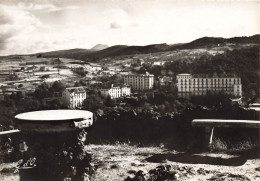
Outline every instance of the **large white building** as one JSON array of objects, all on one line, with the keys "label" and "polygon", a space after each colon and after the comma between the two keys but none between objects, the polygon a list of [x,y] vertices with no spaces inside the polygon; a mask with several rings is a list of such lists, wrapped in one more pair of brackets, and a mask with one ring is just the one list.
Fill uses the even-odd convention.
[{"label": "large white building", "polygon": [[106,97],[109,96],[112,98],[112,99],[121,97],[126,96],[130,96],[131,92],[131,88],[128,86],[119,86],[115,87],[112,85],[110,89],[101,89],[100,91],[101,95]]},{"label": "large white building", "polygon": [[68,106],[68,108],[74,109],[82,106],[83,101],[86,99],[86,92],[84,88],[82,87],[73,87],[69,88],[66,88],[62,93],[62,99],[64,103]]},{"label": "large white building", "polygon": [[147,72],[145,73],[147,74],[137,74],[125,75],[124,78],[124,83],[130,86],[131,86],[132,90],[149,90],[153,88],[154,84],[154,75]]},{"label": "large white building", "polygon": [[177,81],[178,93],[178,95],[182,96],[199,95],[206,95],[207,92],[217,93],[218,92],[223,92],[223,93],[239,97],[242,96],[242,89],[241,78],[233,76],[234,77],[221,76],[217,76],[215,73],[212,77],[206,76],[208,75],[200,76],[193,76],[190,74],[178,74],[176,77]]}]

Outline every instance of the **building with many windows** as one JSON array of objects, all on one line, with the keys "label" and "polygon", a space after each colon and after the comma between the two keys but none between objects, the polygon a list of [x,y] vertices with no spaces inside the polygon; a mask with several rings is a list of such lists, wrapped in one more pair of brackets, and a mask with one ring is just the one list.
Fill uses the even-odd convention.
[{"label": "building with many windows", "polygon": [[130,86],[132,90],[149,90],[153,88],[154,84],[154,75],[147,72],[145,73],[147,74],[137,74],[125,75],[124,78],[124,83]]},{"label": "building with many windows", "polygon": [[85,87],[73,87],[69,88],[66,88],[62,93],[62,99],[64,103],[68,106],[68,108],[74,109],[82,106],[83,101],[86,99],[86,92],[84,88]]},{"label": "building with many windows", "polygon": [[178,95],[182,96],[199,95],[206,95],[207,92],[217,93],[218,92],[222,92],[226,94],[232,95],[237,97],[241,97],[242,95],[242,89],[241,78],[233,76],[234,77],[221,76],[217,76],[215,73],[212,77],[206,76],[208,75],[200,76],[193,76],[190,74],[178,74],[176,77],[177,81],[178,93]]},{"label": "building with many windows", "polygon": [[100,91],[101,95],[106,97],[109,96],[113,99],[116,98],[127,96],[130,96],[131,92],[131,88],[128,86],[120,86],[114,87],[112,83],[112,85],[110,89],[101,89]]}]

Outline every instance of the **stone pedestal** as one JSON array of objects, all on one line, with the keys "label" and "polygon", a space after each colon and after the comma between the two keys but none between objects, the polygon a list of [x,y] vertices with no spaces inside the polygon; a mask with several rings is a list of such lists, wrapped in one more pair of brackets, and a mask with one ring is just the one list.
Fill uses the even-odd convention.
[{"label": "stone pedestal", "polygon": [[32,180],[37,181],[87,181],[91,180],[95,168],[91,165],[91,155],[86,152],[84,148],[84,142],[86,139],[86,133],[83,129],[92,125],[93,121],[93,113],[88,111],[78,110],[45,110],[41,111],[36,111],[19,114],[15,116],[15,121],[18,128],[23,136],[25,141],[21,145],[20,151],[22,152],[22,162],[19,162],[18,167],[20,170],[20,181],[28,181]]},{"label": "stone pedestal", "polygon": [[[23,163],[20,164],[22,168],[20,168],[20,180],[23,181],[37,180],[42,181],[64,181],[62,180],[71,181],[80,181],[91,180],[94,173],[94,168],[91,162],[91,155],[86,152],[84,148],[84,142],[86,138],[86,133],[82,128],[81,130],[58,133],[33,133],[25,132],[23,133],[25,141],[28,146],[28,150],[23,154]],[[26,162],[36,158],[35,164],[28,165],[32,168],[26,168]]]}]

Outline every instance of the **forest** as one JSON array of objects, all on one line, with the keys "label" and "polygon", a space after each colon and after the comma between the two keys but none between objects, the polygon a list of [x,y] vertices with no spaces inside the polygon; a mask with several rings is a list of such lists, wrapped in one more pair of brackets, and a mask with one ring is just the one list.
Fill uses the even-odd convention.
[{"label": "forest", "polygon": [[215,73],[220,76],[231,76],[235,75],[241,78],[242,83],[243,95],[246,99],[246,100],[259,101],[260,72],[259,51],[259,46],[253,46],[247,48],[235,49],[231,51],[227,50],[222,54],[218,54],[214,56],[209,54],[203,55],[194,59],[183,59],[171,61],[166,62],[164,66],[152,66],[148,64],[144,64],[141,69],[136,72],[141,73],[145,73],[146,71],[157,76],[167,75],[175,77],[176,75],[181,73],[200,74],[206,74],[210,76]]}]

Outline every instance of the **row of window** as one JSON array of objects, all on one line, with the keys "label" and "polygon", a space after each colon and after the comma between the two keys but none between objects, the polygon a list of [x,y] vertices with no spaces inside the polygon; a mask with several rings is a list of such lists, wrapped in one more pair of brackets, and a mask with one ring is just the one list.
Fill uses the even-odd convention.
[{"label": "row of window", "polygon": [[180,82],[232,82],[236,83],[237,82],[241,82],[240,79],[233,79],[233,81],[230,79],[224,79],[222,80],[220,79],[221,80],[217,79],[210,80],[206,79],[205,80],[201,79],[197,80],[193,79],[188,79],[190,80],[184,79],[185,80],[181,79],[180,78]]},{"label": "row of window", "polygon": [[151,82],[152,83],[154,81],[149,81],[145,80],[147,81],[128,81],[125,83],[133,83],[142,82],[147,83]]},{"label": "row of window", "polygon": [[239,84],[178,84],[181,86],[231,86],[238,85],[238,86],[242,84],[237,85]]},{"label": "row of window", "polygon": [[138,77],[134,78],[124,78],[124,80],[149,80],[149,79],[153,80],[155,78],[153,77]]},{"label": "row of window", "polygon": [[178,87],[187,88],[195,88],[193,87],[197,88],[196,87],[208,88],[206,87],[210,88],[214,87],[212,88],[217,87],[233,87],[231,88],[235,87],[231,85],[203,85],[205,86],[201,85],[194,85],[196,86],[190,85],[181,85]]},{"label": "row of window", "polygon": [[238,80],[241,78],[199,78],[185,79],[178,78],[176,79],[185,80],[196,80],[197,82],[197,80],[201,81],[206,80],[230,80],[228,81],[234,80]]},{"label": "row of window", "polygon": [[212,83],[210,84],[214,83],[217,84],[215,83],[219,84],[223,83],[221,84],[231,84],[231,83],[235,84],[239,84],[242,82],[238,81],[207,81],[203,82],[202,80],[202,82],[192,81],[180,81],[181,85],[182,83],[186,84],[184,83],[189,84],[193,84],[191,83],[196,84],[204,84],[202,83],[206,84],[210,83],[208,84]]},{"label": "row of window", "polygon": [[237,81],[231,82],[221,82],[223,81],[219,82],[215,82],[211,81],[213,82],[210,81],[208,82],[178,82],[181,84],[242,84],[239,82],[235,82]]},{"label": "row of window", "polygon": [[[195,93],[190,94],[192,93],[180,93],[177,95],[183,96],[196,95],[206,95],[206,92],[193,92]],[[225,94],[231,95],[240,96],[240,95],[241,94],[237,93],[230,92]]]},{"label": "row of window", "polygon": [[[233,91],[233,89],[190,89],[191,90],[184,89],[180,89],[180,92],[187,92],[200,91],[214,91],[215,90],[215,91],[219,90],[226,91]],[[241,90],[237,90],[238,92]]]},{"label": "row of window", "polygon": [[71,97],[75,98],[82,98],[86,97],[86,94],[75,94],[75,95]]},{"label": "row of window", "polygon": [[72,108],[78,107],[82,105],[83,101],[71,101],[69,107]]}]

